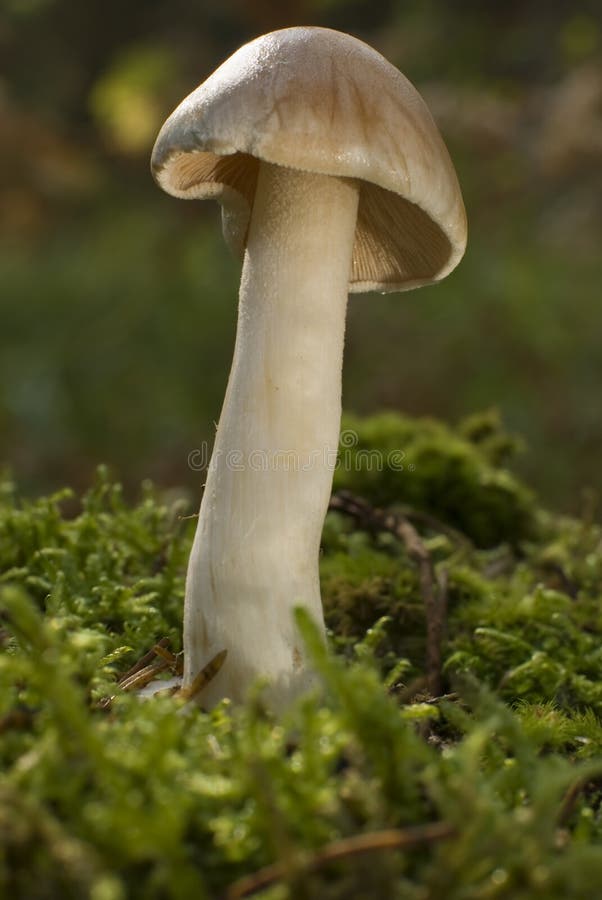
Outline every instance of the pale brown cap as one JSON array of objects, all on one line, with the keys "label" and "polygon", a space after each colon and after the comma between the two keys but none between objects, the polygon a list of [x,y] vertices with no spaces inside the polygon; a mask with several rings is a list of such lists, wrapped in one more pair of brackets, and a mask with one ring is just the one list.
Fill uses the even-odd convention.
[{"label": "pale brown cap", "polygon": [[222,203],[224,235],[235,252],[243,253],[260,161],[320,174],[359,179],[360,197],[349,291],[400,291],[442,279],[459,263],[466,246],[466,215],[454,167],[428,108],[412,84],[376,51],[353,36],[318,27],[294,27],[267,34],[241,47],[178,106],[162,127],[153,150],[151,165],[156,182],[167,192],[181,198],[216,198]]}]

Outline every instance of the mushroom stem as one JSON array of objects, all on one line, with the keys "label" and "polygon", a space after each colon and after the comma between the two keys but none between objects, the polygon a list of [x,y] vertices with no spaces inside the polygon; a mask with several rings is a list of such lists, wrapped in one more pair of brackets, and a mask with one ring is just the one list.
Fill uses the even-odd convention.
[{"label": "mushroom stem", "polygon": [[306,173],[261,162],[243,266],[234,357],[209,469],[187,576],[184,625],[185,685],[189,685],[200,669],[220,650],[228,649],[227,662],[203,695],[203,705],[211,706],[225,696],[239,701],[259,674],[269,679],[269,701],[279,708],[312,682],[291,612],[296,605],[304,606],[323,629],[318,566],[321,533],[330,495],[340,427],[342,361],[347,297],[359,197],[359,183],[350,179]]}]

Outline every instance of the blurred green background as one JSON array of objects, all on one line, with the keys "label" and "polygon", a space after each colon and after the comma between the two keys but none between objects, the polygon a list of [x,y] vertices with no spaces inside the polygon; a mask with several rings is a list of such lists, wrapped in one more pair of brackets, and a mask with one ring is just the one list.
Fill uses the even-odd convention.
[{"label": "blurred green background", "polygon": [[427,99],[457,165],[470,221],[469,251],[458,270],[439,286],[401,295],[361,295],[350,300],[344,375],[344,407],[360,414],[387,408],[454,419],[496,405],[510,428],[523,434],[529,447],[518,464],[548,502],[577,510],[583,485],[600,485],[602,354],[602,32],[602,3],[375,0],[215,0],[0,0],[0,454],[30,491],[68,483],[83,486],[100,460],[110,463],[129,485],[149,476],[164,484],[197,487],[201,476],[187,467],[188,453],[214,434],[233,349],[239,267],[223,246],[218,210],[214,203],[180,202],[161,193],[151,180],[147,160],[157,131],[170,109],[239,45],[261,33],[294,24],[319,24],[347,31],[369,42],[406,73]]}]

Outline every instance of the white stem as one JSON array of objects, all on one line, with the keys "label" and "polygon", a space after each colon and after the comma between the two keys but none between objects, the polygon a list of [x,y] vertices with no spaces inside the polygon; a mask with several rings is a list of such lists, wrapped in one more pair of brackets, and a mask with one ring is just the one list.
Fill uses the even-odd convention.
[{"label": "white stem", "polygon": [[311,682],[292,614],[293,607],[303,605],[323,629],[318,567],[320,539],[330,494],[340,426],[342,362],[347,296],[359,195],[358,185],[351,180],[305,173],[261,162],[242,273],[235,353],[209,470],[187,576],[184,625],[185,681],[187,685],[214,654],[226,648],[229,653],[222,669],[199,698],[208,707],[226,696],[239,701],[260,674],[270,679],[270,701],[279,708]]}]

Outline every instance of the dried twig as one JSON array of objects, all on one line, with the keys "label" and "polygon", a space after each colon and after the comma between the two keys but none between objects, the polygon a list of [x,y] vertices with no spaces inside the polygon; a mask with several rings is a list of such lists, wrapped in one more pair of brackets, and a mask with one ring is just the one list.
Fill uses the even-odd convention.
[{"label": "dried twig", "polygon": [[10,730],[23,730],[29,727],[33,722],[35,714],[35,710],[21,706],[8,711],[5,715],[0,718],[0,734]]},{"label": "dried twig", "polygon": [[442,567],[437,574],[437,613],[439,630],[437,636],[439,651],[439,673],[441,681],[442,661],[442,646],[447,637],[448,603],[449,568]]},{"label": "dried twig", "polygon": [[435,705],[442,702],[454,702],[458,700],[459,696],[457,692],[452,692],[436,697],[430,698],[424,701],[426,704]]},{"label": "dried twig", "polygon": [[599,789],[602,785],[602,779],[589,774],[577,779],[566,791],[560,806],[557,817],[557,826],[562,827],[567,825],[576,806],[579,796],[586,791],[595,787]]},{"label": "dried twig", "polygon": [[169,643],[169,638],[164,637],[152,648],[146,653],[127,671],[123,674],[119,680],[120,684],[145,667],[152,663],[157,654],[157,648],[166,648]]},{"label": "dried twig", "polygon": [[159,643],[152,648],[152,650],[157,657],[159,657],[168,663],[171,667],[175,666],[177,660],[177,656],[168,649]]},{"label": "dried twig", "polygon": [[158,644],[153,649],[157,656],[168,662],[170,668],[174,674],[179,676],[183,674],[183,653],[182,651],[176,654]]},{"label": "dried twig", "polygon": [[465,551],[469,551],[473,549],[473,543],[465,534],[434,516],[421,510],[417,510],[411,507],[402,505],[398,509],[398,514],[416,524],[422,525],[438,533],[446,535],[452,542],[456,544]]},{"label": "dried twig", "polygon": [[138,671],[128,678],[120,681],[119,684],[120,689],[127,692],[128,691],[138,690],[142,688],[152,681],[156,675],[170,668],[170,663],[165,660],[160,661],[146,666]]},{"label": "dried twig", "polygon": [[427,622],[427,639],[426,666],[428,689],[432,696],[436,696],[441,693],[442,645],[446,614],[447,578],[445,573],[437,580],[430,554],[420,536],[406,516],[386,511],[373,507],[365,500],[346,491],[341,491],[331,497],[329,508],[351,516],[365,529],[373,533],[384,531],[391,533],[402,541],[410,558],[417,562],[420,590],[424,602]]},{"label": "dried twig", "polygon": [[[175,655],[168,650],[169,639],[164,637],[146,653],[126,672],[122,675],[118,682],[118,687],[123,691],[128,692],[142,689],[153,680],[155,676],[169,669],[175,674],[180,674],[180,655]],[[109,696],[100,700],[98,706],[104,710],[110,710],[115,697]]]},{"label": "dried twig", "polygon": [[[165,646],[169,643],[168,638],[163,638],[149,651],[119,680],[118,685],[122,691],[128,692],[141,690],[154,680],[157,675],[169,670],[176,676],[180,676],[182,672],[182,653],[174,654]],[[195,698],[220,670],[228,652],[224,650],[219,653],[205,666],[188,687],[179,689],[171,688],[174,697],[187,702]],[[114,696],[103,699],[100,703],[101,708],[106,710],[111,708]]]},{"label": "dried twig", "polygon": [[[443,821],[406,829],[394,829],[357,835],[334,841],[321,849],[313,855],[299,860],[299,870],[312,871],[339,860],[352,856],[384,850],[403,850],[420,844],[431,843],[454,836],[455,828]],[[238,900],[249,896],[283,878],[286,874],[284,866],[280,863],[275,863],[259,870],[251,875],[243,877],[231,885],[226,894],[226,900]]]}]

